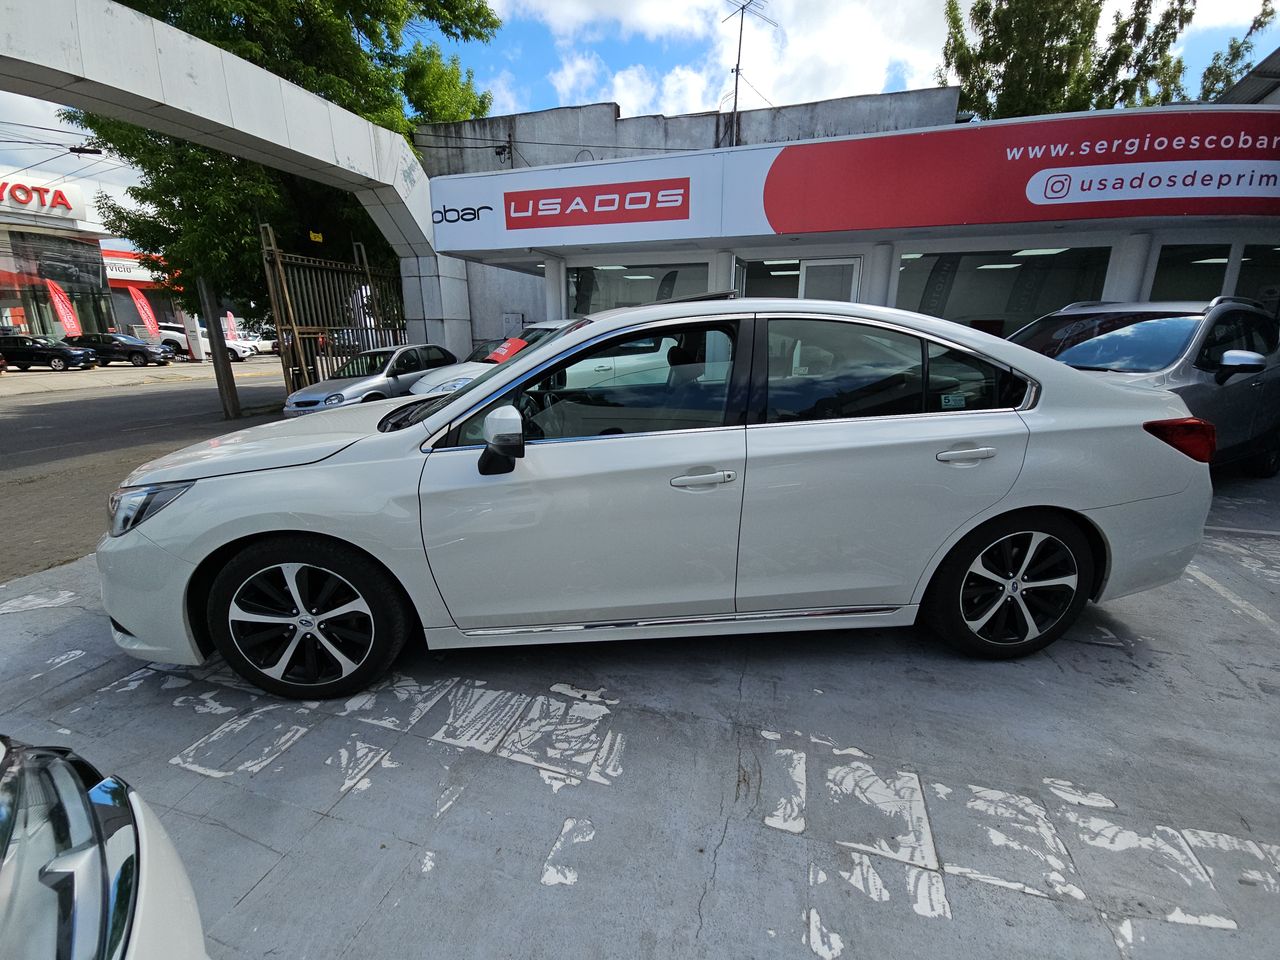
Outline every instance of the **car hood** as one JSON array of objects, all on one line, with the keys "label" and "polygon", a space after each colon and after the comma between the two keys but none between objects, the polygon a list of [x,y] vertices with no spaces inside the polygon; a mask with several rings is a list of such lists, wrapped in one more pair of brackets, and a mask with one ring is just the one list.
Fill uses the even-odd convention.
[{"label": "car hood", "polygon": [[289,395],[286,402],[295,402],[301,400],[311,400],[322,401],[330,395],[362,386],[373,377],[360,377],[356,378],[327,379],[300,389]]},{"label": "car hood", "polygon": [[475,378],[493,368],[493,364],[476,361],[466,361],[438,368],[426,374],[417,380],[410,389],[411,394],[424,395],[433,393],[435,387],[453,380],[464,377]]},{"label": "car hood", "polygon": [[362,404],[290,420],[279,421],[234,432],[186,447],[138,467],[124,482],[123,486],[191,480],[315,463],[333,455],[377,431],[377,424],[387,412],[387,404]]}]

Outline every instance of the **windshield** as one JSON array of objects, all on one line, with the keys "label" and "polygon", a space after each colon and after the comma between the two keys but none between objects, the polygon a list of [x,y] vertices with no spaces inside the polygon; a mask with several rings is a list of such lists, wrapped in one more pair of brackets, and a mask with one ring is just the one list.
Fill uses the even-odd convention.
[{"label": "windshield", "polygon": [[337,368],[327,379],[333,380],[340,379],[369,377],[384,371],[393,355],[393,351],[371,351],[356,355]]},{"label": "windshield", "polygon": [[116,341],[132,345],[146,345],[146,343],[139,338],[128,335],[119,334],[117,335],[113,335]]},{"label": "windshield", "polygon": [[39,336],[31,338],[36,345],[46,346],[63,346],[68,345],[57,343],[48,337]]},{"label": "windshield", "polygon": [[1125,313],[1054,315],[1042,318],[1014,334],[1011,341],[1079,369],[1137,373],[1155,372],[1172,365],[1185,350],[1203,318],[1199,316],[1170,316],[1165,313]]},{"label": "windshield", "polygon": [[[403,419],[396,418],[391,424],[384,420],[383,430],[400,429],[421,422],[459,397],[481,387],[503,369],[499,363],[490,368],[454,392],[416,407],[411,415]],[[579,329],[592,321],[588,318],[584,318],[574,323],[570,323],[558,328],[538,328],[547,332],[537,338],[536,352],[553,349],[552,344],[569,332]]]},{"label": "windshield", "polygon": [[549,327],[535,327],[525,329],[518,335],[499,342],[486,356],[480,358],[480,362],[495,364],[500,364],[532,345],[544,341],[551,335],[560,332],[564,327],[557,328]]}]

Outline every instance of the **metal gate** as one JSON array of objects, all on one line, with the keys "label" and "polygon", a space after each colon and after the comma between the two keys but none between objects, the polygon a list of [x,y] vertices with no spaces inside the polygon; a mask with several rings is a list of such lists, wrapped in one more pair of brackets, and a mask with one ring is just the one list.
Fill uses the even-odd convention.
[{"label": "metal gate", "polygon": [[399,272],[370,269],[362,243],[354,244],[355,263],[334,261],[281,252],[270,224],[260,226],[265,270],[287,390],[292,391],[329,377],[341,364],[360,351],[405,343],[405,324]]}]

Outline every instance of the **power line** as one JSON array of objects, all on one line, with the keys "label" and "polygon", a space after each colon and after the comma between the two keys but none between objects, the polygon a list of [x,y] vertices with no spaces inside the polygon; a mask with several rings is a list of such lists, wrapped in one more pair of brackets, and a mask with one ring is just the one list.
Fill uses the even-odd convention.
[{"label": "power line", "polygon": [[774,104],[757,89],[741,71],[739,71],[739,75],[743,81],[745,83],[768,105],[776,109],[776,105]]},{"label": "power line", "polygon": [[73,129],[63,128],[56,128],[24,123],[16,121],[0,120],[0,124],[63,134],[75,137],[82,140],[86,135]]}]

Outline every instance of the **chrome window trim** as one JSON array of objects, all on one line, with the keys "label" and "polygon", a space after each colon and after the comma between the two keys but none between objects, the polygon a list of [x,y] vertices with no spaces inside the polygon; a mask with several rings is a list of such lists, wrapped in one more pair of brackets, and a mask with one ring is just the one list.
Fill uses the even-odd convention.
[{"label": "chrome window trim", "polygon": [[[993,408],[985,410],[955,411],[945,415],[998,412],[1008,410],[1020,412],[1032,409],[1038,401],[1042,387],[1038,380],[1016,367],[973,348],[934,334],[922,332],[900,324],[869,318],[817,313],[756,313],[757,317],[767,322],[772,319],[827,320],[877,327],[926,341],[965,353],[1017,377],[1029,385],[1023,401],[1017,408]],[[938,411],[915,414],[892,415],[898,418],[912,418],[939,415]],[[829,422],[825,420],[808,421],[790,421],[787,423],[800,423]],[[889,419],[889,417],[839,418],[840,419]],[[756,426],[785,424],[757,424]]]},{"label": "chrome window trim", "polygon": [[[432,448],[452,430],[501,393],[518,389],[542,372],[573,352],[584,350],[608,339],[635,331],[685,325],[732,321],[736,322],[757,316],[753,313],[725,313],[702,316],[670,318],[666,320],[642,322],[604,332],[566,349],[531,369],[524,375],[506,383],[469,407],[430,437],[421,447],[422,451]],[[643,435],[652,435],[692,432],[684,430],[653,431]],[[446,449],[461,449],[474,448],[475,444],[465,447],[441,448]],[[562,438],[571,441],[595,438]],[[720,427],[716,428],[692,428],[696,430],[731,428]],[[637,436],[642,434],[622,434],[613,436]],[[558,441],[529,441],[534,442],[562,442]],[[737,363],[736,356],[732,363]]]},{"label": "chrome window trim", "polygon": [[466,637],[510,636],[524,634],[580,632],[598,630],[728,623],[772,620],[805,619],[845,616],[880,615],[896,612],[901,609],[901,605],[880,605],[876,606],[827,607],[664,618],[641,618],[633,620],[604,622],[569,623],[499,628],[478,628],[461,631]]},{"label": "chrome window trim", "polygon": [[[702,434],[733,431],[741,431],[747,429],[746,425],[728,425],[716,427],[699,427],[676,430],[642,432],[531,440],[525,442],[526,447],[533,446],[626,439],[690,434]],[[485,444],[478,443],[434,449],[435,454],[444,454],[452,451],[481,450],[485,449]]]}]

